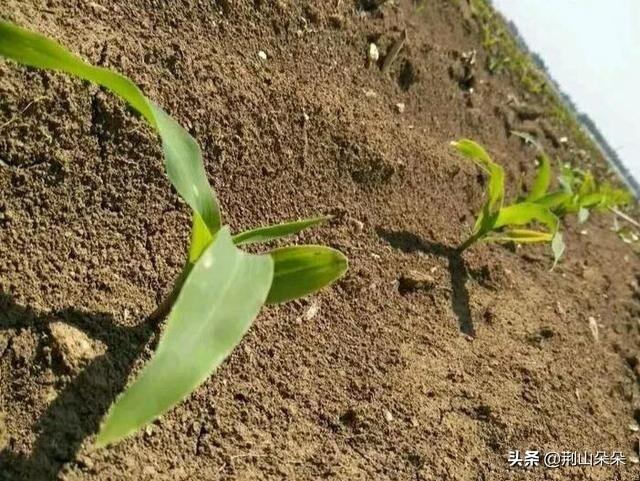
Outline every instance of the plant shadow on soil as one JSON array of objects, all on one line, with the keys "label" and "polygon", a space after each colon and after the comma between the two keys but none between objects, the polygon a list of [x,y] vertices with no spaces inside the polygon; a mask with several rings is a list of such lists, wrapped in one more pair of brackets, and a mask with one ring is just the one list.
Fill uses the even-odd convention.
[{"label": "plant shadow on soil", "polygon": [[457,248],[446,246],[440,243],[429,242],[410,232],[404,231],[389,231],[378,227],[375,232],[393,247],[407,253],[422,252],[447,259],[452,288],[451,301],[452,309],[457,317],[460,331],[470,336],[476,336],[469,303],[469,295],[466,285],[469,274],[465,262]]},{"label": "plant shadow on soil", "polygon": [[30,456],[24,456],[11,451],[10,446],[0,451],[0,480],[38,479],[43,481],[56,480],[66,463],[73,461],[84,439],[98,430],[100,421],[118,394],[124,389],[133,364],[155,332],[153,327],[146,323],[131,327],[117,325],[109,314],[85,312],[70,308],[48,313],[39,313],[32,309],[16,304],[11,296],[0,292],[0,330],[29,328],[37,335],[38,341],[35,366],[45,364],[44,348],[49,337],[49,322],[61,321],[82,331],[94,340],[101,341],[106,347],[106,352],[92,360],[76,374],[69,373],[59,359],[52,359],[51,368],[59,382],[66,375],[71,378],[60,389],[55,399],[49,405],[31,430],[38,435]]}]

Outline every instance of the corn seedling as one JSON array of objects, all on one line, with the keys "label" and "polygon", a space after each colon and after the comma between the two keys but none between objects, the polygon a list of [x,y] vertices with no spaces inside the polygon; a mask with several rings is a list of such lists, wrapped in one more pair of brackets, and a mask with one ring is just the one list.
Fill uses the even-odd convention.
[{"label": "corn seedling", "polygon": [[128,103],[156,130],[162,142],[166,172],[172,185],[193,211],[191,240],[184,268],[169,296],[150,317],[150,321],[158,321],[167,316],[166,327],[154,355],[136,379],[111,407],[97,436],[96,445],[102,446],[119,441],[159,416],[178,403],[204,381],[223,361],[240,341],[263,305],[284,302],[310,294],[330,284],[343,275],[347,269],[347,259],[338,251],[324,246],[308,245],[283,247],[259,255],[243,252],[238,246],[272,241],[318,224],[327,218],[317,218],[260,228],[233,235],[222,223],[220,209],[213,189],[207,179],[199,145],[178,123],[156,104],[147,98],[131,80],[115,72],[89,64],[54,41],[6,22],[0,22],[0,55],[30,67],[60,71],[97,84],[108,89]]},{"label": "corn seedling", "polygon": [[549,192],[552,174],[550,160],[539,143],[527,133],[512,130],[513,134],[535,146],[538,151],[538,166],[535,179],[530,191],[525,200],[546,206],[555,214],[560,217],[570,214],[577,214],[580,223],[586,222],[591,210],[604,210],[608,209],[617,212],[617,208],[628,205],[634,198],[627,189],[615,188],[606,182],[598,183],[591,172],[573,168],[569,165],[563,165],[558,180],[561,188],[557,191]]},{"label": "corn seedling", "polygon": [[[451,144],[463,155],[473,160],[480,169],[488,176],[487,197],[482,209],[478,215],[471,235],[459,246],[458,251],[462,252],[477,242],[503,242],[530,243],[547,242],[551,245],[556,263],[564,251],[564,245],[561,234],[558,229],[560,220],[546,206],[527,199],[510,205],[504,206],[504,171],[502,167],[493,161],[484,149],[476,143],[467,139],[463,139]],[[536,230],[523,227],[533,223],[541,224],[546,230]],[[544,189],[542,184],[538,189]]]}]

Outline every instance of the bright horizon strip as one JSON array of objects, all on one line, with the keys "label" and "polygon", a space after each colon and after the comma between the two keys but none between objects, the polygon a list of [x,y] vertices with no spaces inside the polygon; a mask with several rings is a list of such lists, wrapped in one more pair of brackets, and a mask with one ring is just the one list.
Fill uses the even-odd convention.
[{"label": "bright horizon strip", "polygon": [[513,21],[531,50],[539,54],[547,66],[551,75],[559,84],[562,90],[571,97],[579,110],[591,118],[636,180],[640,181],[640,69],[640,0],[493,0],[495,7],[509,20]]}]

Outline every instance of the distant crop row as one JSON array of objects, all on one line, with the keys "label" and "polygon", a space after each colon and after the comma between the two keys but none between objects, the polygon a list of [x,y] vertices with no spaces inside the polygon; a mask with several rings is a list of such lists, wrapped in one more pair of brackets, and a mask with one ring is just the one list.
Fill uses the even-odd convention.
[{"label": "distant crop row", "polygon": [[[325,216],[258,228],[233,235],[223,221],[214,190],[208,182],[199,146],[186,130],[157,105],[145,97],[137,86],[126,77],[106,69],[92,66],[54,41],[6,22],[0,22],[0,55],[30,67],[57,70],[103,86],[124,100],[156,130],[162,142],[166,172],[171,184],[192,210],[191,240],[183,269],[170,293],[147,321],[155,323],[167,318],[166,325],[155,354],[135,380],[111,407],[98,433],[96,444],[100,446],[119,441],[177,404],[209,377],[241,340],[263,305],[285,302],[311,294],[339,279],[347,271],[347,260],[341,252],[325,246],[305,245],[269,249],[263,254],[247,254],[239,246],[269,242],[296,233],[325,221]],[[560,177],[562,189],[549,193],[551,171],[548,158],[541,151],[540,164],[533,187],[526,197],[508,206],[504,201],[504,172],[479,145],[468,139],[453,143],[459,152],[475,161],[488,176],[487,198],[470,236],[460,247],[462,251],[477,242],[550,242],[557,262],[564,248],[559,229],[559,216],[574,212],[584,219],[591,209],[620,205],[630,201],[630,195],[606,184],[597,185],[591,174],[566,168]],[[532,228],[537,223],[543,230]]]}]

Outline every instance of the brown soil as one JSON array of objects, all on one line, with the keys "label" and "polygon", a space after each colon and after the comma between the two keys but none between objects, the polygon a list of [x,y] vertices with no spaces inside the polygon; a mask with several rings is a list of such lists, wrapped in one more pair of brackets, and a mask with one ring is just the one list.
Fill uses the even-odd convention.
[{"label": "brown soil", "polygon": [[[236,229],[321,213],[337,214],[334,223],[302,236],[300,240],[327,243],[348,253],[351,269],[343,282],[307,300],[264,310],[246,338],[220,370],[183,403],[141,433],[115,447],[92,452],[90,444],[104,411],[153,351],[156,334],[141,324],[177,275],[183,259],[189,227],[188,210],[172,192],[164,174],[157,140],[140,120],[106,92],[64,76],[0,63],[0,480],[374,479],[379,480],[638,479],[638,466],[520,470],[509,469],[505,458],[510,449],[635,452],[639,441],[628,425],[640,420],[638,258],[610,229],[612,217],[601,213],[582,226],[570,219],[566,225],[567,257],[552,273],[546,247],[475,246],[461,258],[451,249],[465,237],[483,195],[483,181],[474,167],[451,151],[447,142],[463,136],[481,141],[507,169],[510,186],[533,171],[534,152],[508,133],[510,95],[535,104],[510,78],[486,73],[479,29],[467,10],[445,0],[428,0],[420,12],[407,0],[398,8],[358,10],[352,0],[296,1],[4,0],[0,15],[57,39],[92,62],[117,69],[134,79],[147,94],[179,119],[201,143],[209,173],[230,224]],[[386,75],[365,60],[369,40],[377,43],[383,56],[406,27],[409,39]],[[547,141],[552,157],[566,161],[579,155],[570,146],[557,150]],[[479,51],[472,79],[461,55],[473,49]],[[590,333],[589,317],[599,325],[599,341]],[[412,270],[431,277],[411,283]]]}]

